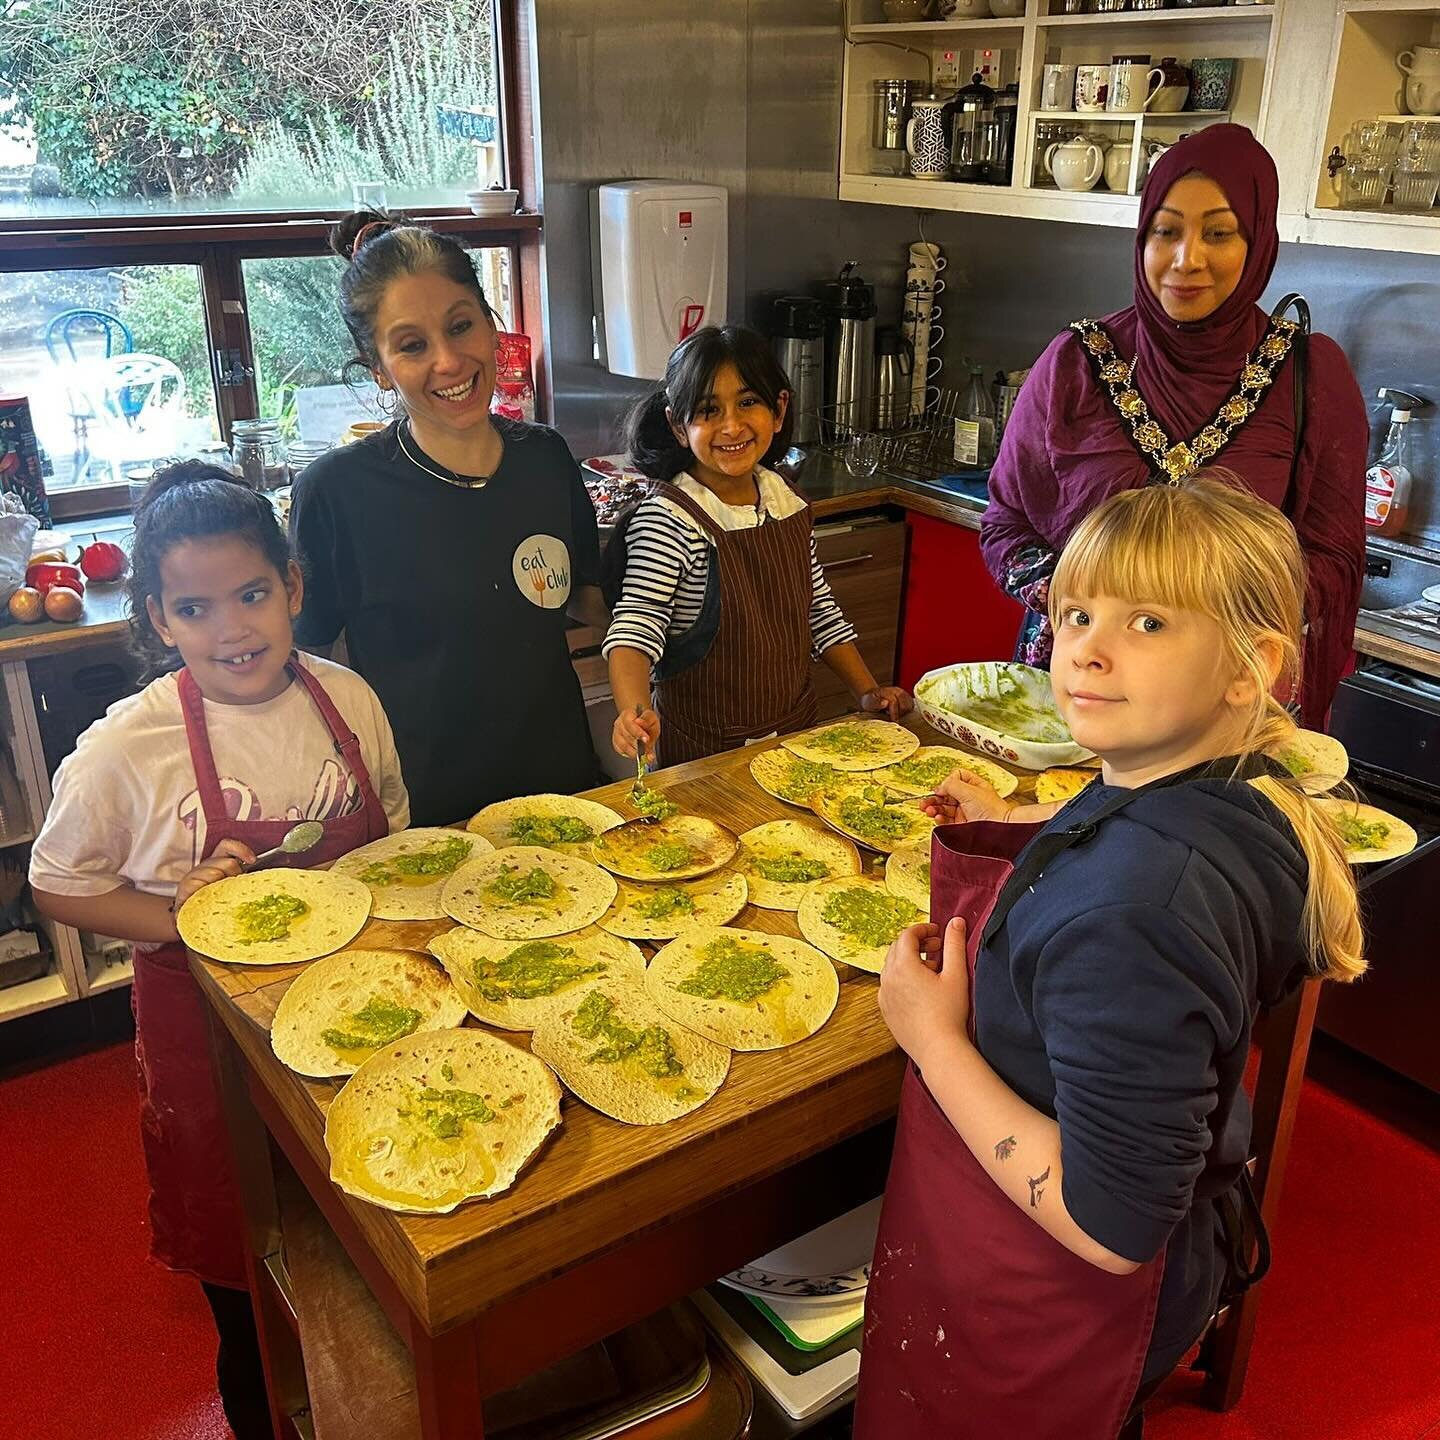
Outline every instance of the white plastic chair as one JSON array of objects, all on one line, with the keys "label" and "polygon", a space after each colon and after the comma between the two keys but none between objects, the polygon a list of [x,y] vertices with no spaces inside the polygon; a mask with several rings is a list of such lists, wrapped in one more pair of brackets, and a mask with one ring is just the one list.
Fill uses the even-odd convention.
[{"label": "white plastic chair", "polygon": [[173,362],[161,356],[137,352],[79,361],[67,370],[66,382],[72,393],[72,411],[87,415],[90,453],[75,480],[76,484],[96,483],[98,470],[107,471],[110,482],[119,483],[125,466],[168,457],[179,449],[187,389],[183,374]]}]

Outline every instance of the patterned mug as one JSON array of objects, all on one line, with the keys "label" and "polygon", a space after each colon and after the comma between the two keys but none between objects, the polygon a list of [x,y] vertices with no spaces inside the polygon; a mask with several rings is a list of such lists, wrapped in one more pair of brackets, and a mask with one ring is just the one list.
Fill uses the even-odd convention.
[{"label": "patterned mug", "polygon": [[1237,61],[1232,58],[1198,58],[1189,62],[1191,71],[1191,84],[1188,108],[1195,111],[1225,111],[1228,107]]},{"label": "patterned mug", "polygon": [[947,179],[950,171],[950,148],[946,138],[943,113],[944,105],[938,98],[912,100],[910,118],[907,126],[906,139],[910,176],[915,179],[939,181]]}]

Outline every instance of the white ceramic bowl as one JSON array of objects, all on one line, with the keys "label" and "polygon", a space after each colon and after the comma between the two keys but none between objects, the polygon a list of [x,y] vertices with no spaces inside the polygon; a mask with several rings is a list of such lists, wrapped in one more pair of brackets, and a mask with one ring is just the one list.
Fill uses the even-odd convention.
[{"label": "white ceramic bowl", "polygon": [[[987,661],[958,664],[929,672],[914,686],[916,709],[929,725],[972,749],[1036,771],[1059,765],[1072,765],[1093,758],[1092,752],[1074,742],[1056,706],[1047,672],[1016,663]],[[1013,696],[1042,717],[1047,728],[1064,738],[1051,741],[1030,738],[983,722],[968,712],[975,702],[992,702]]]},{"label": "white ceramic bowl", "polygon": [[503,190],[486,189],[466,191],[466,199],[472,214],[479,216],[509,215],[515,212],[519,192],[513,189]]}]

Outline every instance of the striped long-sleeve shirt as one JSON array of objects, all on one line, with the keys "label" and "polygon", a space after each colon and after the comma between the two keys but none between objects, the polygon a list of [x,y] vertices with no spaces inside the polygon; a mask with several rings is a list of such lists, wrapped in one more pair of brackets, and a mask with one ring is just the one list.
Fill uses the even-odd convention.
[{"label": "striped long-sleeve shirt", "polygon": [[[605,656],[620,645],[638,649],[658,665],[669,638],[686,632],[700,616],[714,543],[692,517],[657,494],[643,502],[632,517],[627,534],[626,568],[619,600],[603,646]],[[772,471],[758,470],[759,506],[728,506],[701,484],[682,474],[675,483],[699,502],[723,530],[746,529],[796,513],[805,505]],[[811,607],[808,615],[813,654],[817,657],[835,645],[856,640],[856,633],[836,604],[820,564],[813,535],[811,539]]]}]

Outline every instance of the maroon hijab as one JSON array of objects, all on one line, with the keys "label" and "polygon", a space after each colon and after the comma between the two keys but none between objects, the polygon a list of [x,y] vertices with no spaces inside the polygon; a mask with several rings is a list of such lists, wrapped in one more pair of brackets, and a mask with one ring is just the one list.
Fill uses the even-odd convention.
[{"label": "maroon hijab", "polygon": [[[1143,190],[1134,260],[1134,306],[1136,318],[1137,385],[1173,439],[1188,438],[1207,423],[1235,388],[1244,360],[1262,335],[1269,317],[1256,306],[1270,279],[1278,254],[1278,179],[1273,159],[1247,128],[1229,123],[1207,127],[1173,145],[1151,169]],[[1244,269],[1235,290],[1210,317],[1196,323],[1177,323],[1168,317],[1159,299],[1151,292],[1144,270],[1144,250],[1149,227],[1174,182],[1195,171],[1216,181],[1236,215],[1249,247]]]}]

